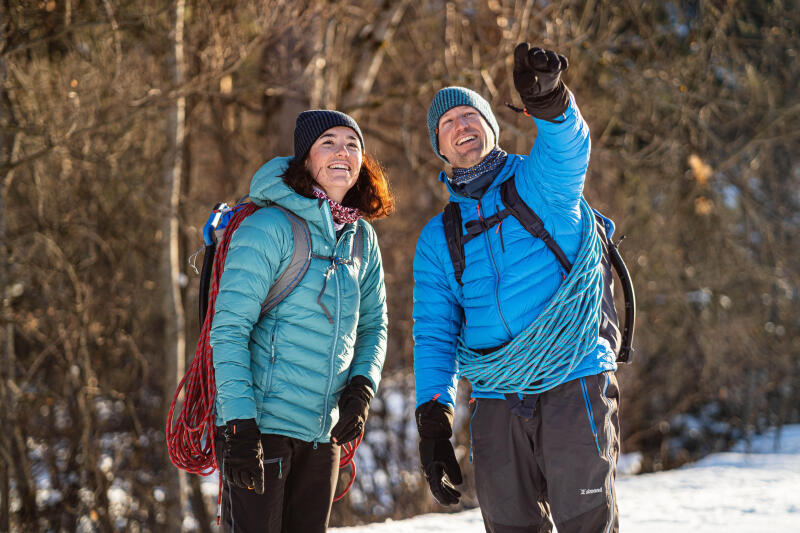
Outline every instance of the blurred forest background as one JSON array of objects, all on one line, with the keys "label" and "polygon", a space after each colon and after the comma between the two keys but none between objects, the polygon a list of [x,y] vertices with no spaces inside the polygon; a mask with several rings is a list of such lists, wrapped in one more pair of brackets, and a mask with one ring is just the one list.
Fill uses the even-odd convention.
[{"label": "blurred forest background", "polygon": [[[511,78],[513,46],[523,40],[559,51],[571,60],[566,78],[592,131],[592,156],[585,194],[594,206],[615,219],[637,290],[639,310],[634,364],[621,368],[623,452],[641,452],[644,472],[672,468],[765,428],[800,421],[800,98],[800,7],[795,0],[425,0],[1,0],[0,104],[0,531],[213,531],[217,484],[204,493],[198,476],[181,476],[168,460],[164,439],[166,412],[177,382],[195,353],[198,279],[185,260],[202,243],[201,228],[213,204],[245,195],[253,172],[270,157],[291,154],[295,116],[305,108],[335,108],[354,115],[363,129],[368,150],[387,167],[398,206],[396,214],[375,224],[383,253],[390,310],[389,347],[382,388],[372,409],[354,490],[334,507],[333,526],[405,516],[436,509],[419,472],[412,412],[411,264],[416,239],[424,223],[447,202],[425,126],[426,109],[435,91],[449,83],[474,87],[492,103],[500,125],[500,144],[510,152],[527,153],[536,135],[534,122],[505,108],[504,102],[519,103]],[[475,506],[462,402],[457,440],[467,476],[464,506]]]}]

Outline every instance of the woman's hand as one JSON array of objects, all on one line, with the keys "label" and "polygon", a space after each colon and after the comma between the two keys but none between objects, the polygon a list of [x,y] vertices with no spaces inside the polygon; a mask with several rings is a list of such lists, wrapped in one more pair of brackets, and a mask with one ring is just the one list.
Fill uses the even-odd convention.
[{"label": "woman's hand", "polygon": [[363,376],[355,376],[344,389],[339,400],[339,421],[331,431],[331,439],[334,443],[341,444],[354,440],[363,432],[369,409],[369,403],[374,395],[371,382]]},{"label": "woman's hand", "polygon": [[225,446],[223,454],[223,478],[236,487],[253,490],[259,495],[264,494],[264,479],[263,456],[261,441],[261,435],[257,425],[255,419],[238,419],[227,422],[224,435],[225,439]]}]

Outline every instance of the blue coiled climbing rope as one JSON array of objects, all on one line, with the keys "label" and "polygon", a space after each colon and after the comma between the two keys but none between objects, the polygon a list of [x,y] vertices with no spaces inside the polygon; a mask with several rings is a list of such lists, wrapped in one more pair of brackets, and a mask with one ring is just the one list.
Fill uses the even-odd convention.
[{"label": "blue coiled climbing rope", "polygon": [[474,391],[483,392],[518,393],[536,394],[550,389],[562,383],[576,367],[584,356],[596,347],[601,316],[602,286],[603,281],[601,263],[602,247],[595,225],[594,213],[584,198],[580,203],[582,223],[581,246],[571,271],[549,303],[534,322],[501,349],[485,354],[472,350],[463,343],[463,333],[459,338],[458,352],[459,376],[470,381]]}]

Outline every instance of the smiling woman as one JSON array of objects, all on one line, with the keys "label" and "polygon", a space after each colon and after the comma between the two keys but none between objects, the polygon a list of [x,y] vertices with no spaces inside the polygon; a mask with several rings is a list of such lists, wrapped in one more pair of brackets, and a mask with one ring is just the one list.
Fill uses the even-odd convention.
[{"label": "smiling woman", "polygon": [[334,201],[341,203],[345,195],[354,184],[360,171],[362,160],[362,153],[360,141],[352,129],[342,126],[338,126],[327,130],[314,142],[307,157],[305,166],[321,189]]},{"label": "smiling woman", "polygon": [[[315,109],[299,114],[295,129],[293,158],[276,157],[258,169],[251,183],[250,200],[263,208],[246,217],[232,235],[220,282],[210,336],[217,385],[216,412],[219,423],[226,425],[217,437],[217,460],[223,472],[222,530],[273,532],[286,531],[325,532],[337,480],[341,445],[361,438],[370,403],[379,385],[386,347],[387,315],[382,261],[374,229],[364,220],[387,216],[394,208],[386,177],[379,164],[364,153],[364,141],[357,123],[345,113]],[[269,289],[294,258],[294,230],[298,219],[304,219],[310,241],[311,257],[297,287],[266,313],[260,311]]]},{"label": "smiling woman", "polygon": [[291,159],[283,175],[283,181],[297,193],[308,198],[319,197],[315,190],[322,190],[328,198],[348,208],[357,209],[365,219],[371,220],[387,216],[394,211],[394,201],[389,189],[385,173],[379,162],[364,152],[355,131],[349,127],[337,126],[324,131],[313,143],[305,157],[295,157]]}]

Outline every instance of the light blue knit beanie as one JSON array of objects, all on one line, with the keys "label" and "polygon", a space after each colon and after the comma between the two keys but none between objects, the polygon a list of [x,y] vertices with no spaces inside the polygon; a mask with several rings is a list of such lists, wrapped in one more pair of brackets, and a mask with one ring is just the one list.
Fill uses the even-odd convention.
[{"label": "light blue knit beanie", "polygon": [[476,109],[488,123],[494,134],[496,145],[499,141],[499,128],[495,117],[488,102],[478,93],[467,88],[456,86],[452,86],[438,90],[431,103],[427,115],[427,123],[432,146],[436,155],[444,161],[450,163],[439,153],[438,138],[436,131],[441,116],[452,108],[463,105],[470,106]]}]

